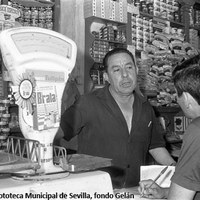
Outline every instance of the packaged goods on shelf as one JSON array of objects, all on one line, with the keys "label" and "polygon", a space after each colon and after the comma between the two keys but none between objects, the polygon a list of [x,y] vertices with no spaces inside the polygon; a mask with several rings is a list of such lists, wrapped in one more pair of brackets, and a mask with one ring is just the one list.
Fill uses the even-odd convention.
[{"label": "packaged goods on shelf", "polygon": [[[184,59],[187,59],[199,53],[190,43],[178,39],[177,35],[182,33],[181,31],[174,33],[178,30],[173,30],[171,34],[165,33],[155,32],[154,38],[152,42],[146,45],[144,53],[147,60],[145,67],[139,66],[139,74],[140,76],[138,80],[142,91],[145,93],[151,91],[157,92],[157,100],[156,105],[161,106],[166,105],[164,106],[172,105],[176,104],[175,95],[175,90],[171,78],[173,68],[180,62]],[[144,65],[144,60],[139,64]],[[153,102],[155,106],[155,98]],[[145,86],[146,83],[149,86]],[[151,59],[151,62],[148,61]]]},{"label": "packaged goods on shelf", "polygon": [[89,17],[94,16],[111,20],[120,22],[127,23],[127,0],[120,0],[116,1],[112,0],[84,0],[84,14],[85,18]]},{"label": "packaged goods on shelf", "polygon": [[116,46],[120,47],[124,47],[123,46],[126,42],[125,30],[116,26],[111,23],[107,23],[103,24],[97,26],[99,27],[95,27],[95,24],[91,32],[91,33],[94,37],[94,40],[90,49],[90,54],[94,61],[95,62],[97,62],[102,63],[105,55],[108,51],[116,47]]},{"label": "packaged goods on shelf", "polygon": [[189,29],[189,37],[190,43],[195,49],[199,49],[200,48],[199,44],[200,46],[199,41],[198,30],[193,29]]},{"label": "packaged goods on shelf", "polygon": [[8,5],[0,5],[0,31],[11,28],[16,27],[16,25],[19,26],[16,22],[18,20],[16,19],[20,17],[20,12],[19,10]]},{"label": "packaged goods on shelf", "polygon": [[180,22],[181,20],[181,4],[176,0],[170,1],[172,0],[161,1],[163,0],[150,0],[148,1],[134,1],[133,4],[138,8],[140,12],[147,13],[151,15],[152,15],[170,20]]},{"label": "packaged goods on shelf", "polygon": [[6,148],[7,142],[6,142],[7,140],[8,135],[9,137],[10,131],[10,125],[9,127],[10,119],[10,111],[9,113],[10,100],[8,99],[1,99],[0,102],[0,151],[4,151]]},{"label": "packaged goods on shelf", "polygon": [[53,28],[53,5],[51,4],[43,4],[38,2],[34,3],[34,1],[27,1],[19,2],[15,0],[11,1],[9,1],[9,6],[16,9],[20,12],[20,16],[15,20],[22,26],[31,26],[44,28],[52,30]]}]

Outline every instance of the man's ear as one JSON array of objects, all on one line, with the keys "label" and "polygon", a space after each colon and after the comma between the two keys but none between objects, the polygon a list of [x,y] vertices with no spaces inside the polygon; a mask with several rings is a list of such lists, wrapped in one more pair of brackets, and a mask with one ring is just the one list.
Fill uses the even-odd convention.
[{"label": "man's ear", "polygon": [[185,100],[186,100],[187,106],[186,104],[187,108],[190,108],[191,105],[193,107],[199,104],[198,103],[196,100],[196,99],[193,98],[189,93],[185,92],[183,92]]},{"label": "man's ear", "polygon": [[193,106],[194,101],[195,101],[193,97],[187,92],[183,92],[183,95],[185,100],[186,108],[189,109],[192,104]]},{"label": "man's ear", "polygon": [[103,75],[104,80],[108,82],[109,83],[110,83],[109,78],[107,72],[104,72]]}]

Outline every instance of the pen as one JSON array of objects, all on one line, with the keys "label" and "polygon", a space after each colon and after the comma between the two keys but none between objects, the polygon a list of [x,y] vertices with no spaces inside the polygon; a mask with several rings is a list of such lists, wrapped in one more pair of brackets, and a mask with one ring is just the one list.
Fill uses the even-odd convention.
[{"label": "pen", "polygon": [[[161,175],[165,173],[168,168],[168,166],[167,166],[163,169],[162,170],[158,175],[153,181],[148,188],[148,189],[151,188],[154,183],[159,179]],[[140,196],[141,197],[145,196],[144,195],[143,192]]]},{"label": "pen", "polygon": [[152,122],[151,120],[148,125],[149,128]]},{"label": "pen", "polygon": [[168,166],[166,166],[158,175],[153,181],[149,187],[147,188],[151,188],[154,183],[159,179],[161,175],[165,173],[165,172],[168,168]]}]

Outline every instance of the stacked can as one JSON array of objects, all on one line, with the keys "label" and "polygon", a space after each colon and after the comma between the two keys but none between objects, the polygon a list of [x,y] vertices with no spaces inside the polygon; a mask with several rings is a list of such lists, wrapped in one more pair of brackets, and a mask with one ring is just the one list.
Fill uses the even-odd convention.
[{"label": "stacked can", "polygon": [[5,151],[7,147],[7,138],[10,132],[9,123],[10,117],[9,108],[10,104],[10,100],[6,99],[2,99],[4,100],[0,100],[0,151]]},{"label": "stacked can", "polygon": [[107,26],[102,27],[100,30],[100,38],[105,40],[114,41],[115,39],[114,28],[112,24],[108,23]]},{"label": "stacked can", "polygon": [[92,67],[90,71],[90,75],[92,79],[93,83],[95,86],[100,85],[106,84],[105,83],[105,79],[104,81],[103,74],[104,68],[103,64],[99,63],[95,63]]},{"label": "stacked can", "polygon": [[132,15],[132,45],[134,45],[135,46],[137,50],[144,50],[146,45],[149,41],[152,41],[154,36],[153,29],[153,24],[152,19],[150,19],[147,17],[143,17],[139,15]]},{"label": "stacked can", "polygon": [[150,19],[146,17],[143,17],[143,50],[145,50],[145,47],[148,42],[150,39],[149,24]]},{"label": "stacked can", "polygon": [[133,14],[131,19],[132,33],[132,45],[135,46],[136,46],[136,16],[138,15]]},{"label": "stacked can", "polygon": [[154,9],[154,13],[152,13],[156,16],[157,16],[164,18],[168,18],[166,19],[174,21],[178,22],[181,22],[181,4],[176,0],[154,0],[154,4],[153,5]]},{"label": "stacked can", "polygon": [[101,63],[102,62],[105,55],[109,50],[109,43],[106,41],[99,40],[95,40],[93,43],[91,50],[91,55],[94,61],[97,62]]},{"label": "stacked can", "polygon": [[136,49],[139,50],[143,50],[143,20],[142,16],[138,15],[136,17]]},{"label": "stacked can", "polygon": [[194,23],[196,26],[200,26],[200,10],[194,9]]},{"label": "stacked can", "polygon": [[15,2],[9,1],[10,6],[14,7],[20,10],[21,16],[16,20],[23,26],[31,26],[44,28],[52,30],[53,28],[53,8],[50,6],[45,6],[39,7],[35,6],[29,7],[31,6],[24,6]]}]

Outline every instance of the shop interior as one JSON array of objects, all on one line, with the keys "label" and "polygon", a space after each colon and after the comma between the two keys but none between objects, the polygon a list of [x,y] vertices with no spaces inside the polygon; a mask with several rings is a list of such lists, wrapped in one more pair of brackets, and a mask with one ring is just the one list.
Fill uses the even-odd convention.
[{"label": "shop interior", "polygon": [[[177,64],[199,53],[200,45],[200,0],[150,0],[146,1],[140,0],[1,0],[0,11],[0,31],[24,27],[28,30],[8,32],[0,38],[1,63],[0,78],[0,122],[1,126],[0,141],[0,151],[2,155],[2,165],[0,161],[1,188],[0,192],[21,194],[25,192],[37,194],[41,193],[59,195],[51,198],[67,199],[64,187],[73,193],[72,198],[89,198],[94,190],[97,194],[92,199],[102,198],[100,194],[107,194],[110,199],[114,198],[118,199],[131,198],[129,189],[128,196],[112,196],[114,193],[109,174],[98,170],[98,169],[112,165],[110,159],[77,154],[77,137],[68,142],[61,140],[62,131],[59,127],[59,119],[56,119],[56,113],[48,118],[55,117],[55,124],[44,120],[40,123],[39,114],[44,107],[39,107],[33,115],[36,120],[33,124],[33,131],[30,127],[32,115],[26,114],[25,108],[31,111],[35,96],[30,97],[34,92],[23,90],[24,97],[16,87],[27,86],[29,82],[33,83],[32,77],[27,77],[23,70],[41,70],[35,66],[40,62],[52,69],[45,76],[35,72],[34,76],[41,82],[41,87],[36,93],[45,92],[42,87],[47,87],[51,94],[56,94],[53,88],[42,83],[41,79],[47,76],[53,76],[53,72],[59,69],[56,76],[64,80],[57,84],[60,91],[58,95],[58,102],[61,115],[79,96],[103,87],[107,84],[103,76],[104,70],[103,59],[107,52],[118,47],[127,48],[134,56],[137,62],[138,72],[138,85],[141,92],[148,100],[153,107],[161,126],[168,150],[172,157],[177,161],[180,153],[184,132],[191,120],[184,115],[176,101],[175,89],[171,79],[172,71]],[[42,46],[42,42],[46,45],[44,54],[38,54],[37,62],[30,56],[26,56],[25,52],[32,52],[37,54],[38,49]],[[36,176],[26,176],[28,169],[35,172]],[[149,165],[157,165],[153,158],[149,157]],[[48,174],[38,175],[42,169]],[[19,125],[24,121],[30,125],[26,126]],[[136,198],[138,193],[135,188],[133,190]],[[14,62],[19,64],[13,65],[15,69],[11,69]],[[35,89],[31,83],[31,90]],[[54,32],[51,36],[49,30]],[[36,126],[38,133],[34,132]],[[52,53],[52,58],[47,54]],[[54,191],[57,184],[56,194]],[[20,176],[15,174],[21,172]],[[12,38],[12,34],[17,36]]]}]

